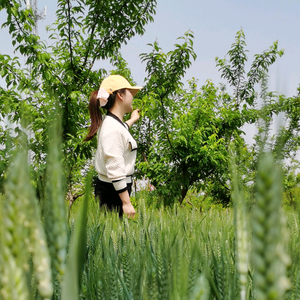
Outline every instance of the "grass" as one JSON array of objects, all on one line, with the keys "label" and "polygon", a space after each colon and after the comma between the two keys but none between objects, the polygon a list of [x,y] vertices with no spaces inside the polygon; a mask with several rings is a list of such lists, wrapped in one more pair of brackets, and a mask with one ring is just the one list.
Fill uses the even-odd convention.
[{"label": "grass", "polygon": [[258,299],[300,299],[300,260],[299,213],[295,211],[282,209],[280,169],[269,154],[262,157],[259,164],[256,186],[256,195],[253,208],[246,204],[236,171],[232,194],[234,203],[234,208],[223,209],[213,207],[201,212],[190,206],[159,207],[146,205],[152,201],[147,194],[140,195],[136,202],[138,213],[134,219],[124,218],[120,220],[117,213],[100,211],[99,207],[91,195],[88,184],[84,199],[78,200],[73,204],[69,219],[67,219],[66,204],[64,198],[58,152],[50,153],[47,168],[48,183],[42,199],[38,202],[30,179],[26,153],[18,150],[8,171],[5,187],[5,194],[0,196],[1,211],[0,236],[0,299],[51,299],[55,300],[98,299],[155,299],[189,300],[200,299]]},{"label": "grass", "polygon": [[[87,235],[85,251],[81,259],[83,266],[81,281],[78,287],[80,291],[79,299],[240,299],[240,288],[239,275],[237,267],[236,238],[236,228],[233,209],[222,210],[213,208],[203,213],[188,207],[183,208],[176,206],[172,208],[149,208],[144,205],[146,199],[140,199],[137,208],[138,213],[135,219],[119,219],[117,214],[100,211],[98,206],[94,199],[90,196],[87,220]],[[291,260],[288,269],[282,273],[290,283],[290,287],[285,291],[281,298],[263,298],[267,299],[296,299],[299,294],[299,218],[296,212],[288,211],[283,214],[285,219],[288,238],[285,246],[286,254]],[[255,273],[251,260],[248,266],[248,273],[246,287],[246,299],[255,299]],[[69,242],[74,235],[74,228],[80,214],[83,200],[74,203],[70,217],[68,229]],[[36,280],[34,272],[31,272],[33,279],[28,289],[31,299],[44,299],[36,291]],[[253,236],[250,224],[250,218],[255,212],[248,212],[247,219],[249,234],[247,241],[249,255],[253,244]],[[54,299],[61,299],[60,284],[55,278],[54,285]],[[14,299],[6,297],[2,294],[3,299]]]},{"label": "grass", "polygon": [[[193,209],[176,207],[168,208],[152,209],[144,206],[145,200],[141,198],[137,209],[139,214],[134,220],[128,219],[119,220],[117,214],[101,212],[94,200],[90,198],[90,208],[88,218],[88,227],[86,261],[81,289],[81,299],[241,299],[241,286],[237,265],[236,232],[233,209],[222,210],[213,208],[203,214]],[[288,260],[286,270],[281,268],[279,279],[289,283],[282,294],[267,296],[268,291],[262,291],[264,298],[255,297],[258,288],[255,284],[255,268],[261,271],[260,266],[253,265],[251,258],[247,266],[247,275],[245,299],[297,299],[295,295],[299,293],[297,286],[297,274],[299,280],[299,218],[296,212],[288,211],[283,213],[286,225],[279,228],[286,229],[285,235],[290,238],[282,237],[282,241],[287,240],[283,249]],[[253,252],[253,233],[250,225],[256,211],[249,211],[247,221],[249,233],[246,250],[250,257]],[[77,202],[71,217],[71,223],[76,219],[77,211],[80,211],[80,202]],[[270,271],[273,263],[278,267],[278,258],[274,258],[270,263]],[[271,245],[271,250],[276,251],[276,246]],[[262,259],[268,260],[267,253]],[[265,285],[270,288],[270,281]],[[278,285],[282,287],[283,281]]]},{"label": "grass", "polygon": [[[88,299],[188,299],[197,293],[195,282],[202,278],[203,289],[207,284],[206,290],[210,289],[208,278],[211,282],[218,281],[215,290],[210,293],[218,295],[219,290],[225,293],[226,289],[221,277],[227,277],[228,281],[235,276],[234,262],[232,257],[234,253],[233,244],[233,216],[231,210],[221,211],[212,209],[206,214],[200,214],[194,210],[182,209],[178,207],[155,209],[145,208],[143,199],[139,202],[138,215],[135,219],[127,219],[119,220],[116,214],[100,212],[96,203],[91,199],[88,221],[87,258],[82,287],[82,298]],[[218,265],[219,273],[211,273],[210,268],[214,265]],[[206,274],[204,278],[201,274]]]}]

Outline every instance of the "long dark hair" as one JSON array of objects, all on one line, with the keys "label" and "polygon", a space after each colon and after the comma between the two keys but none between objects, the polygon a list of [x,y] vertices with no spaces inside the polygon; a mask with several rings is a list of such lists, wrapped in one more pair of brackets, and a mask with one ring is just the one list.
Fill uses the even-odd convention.
[{"label": "long dark hair", "polygon": [[[99,105],[100,107],[99,99],[97,99],[98,90],[92,92],[90,97],[89,104],[88,108],[89,110],[91,121],[91,125],[90,125],[88,134],[84,140],[85,142],[89,141],[96,135],[99,128],[102,122],[102,115]],[[124,93],[126,89],[122,89],[120,90],[114,91],[113,93],[109,95],[107,104],[102,107],[107,110],[111,109],[114,106],[116,99],[117,92]]]}]

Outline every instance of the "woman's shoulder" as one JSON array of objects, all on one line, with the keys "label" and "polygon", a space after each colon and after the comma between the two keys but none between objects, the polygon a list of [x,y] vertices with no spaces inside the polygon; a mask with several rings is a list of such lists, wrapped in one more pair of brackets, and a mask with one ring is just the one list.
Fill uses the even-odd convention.
[{"label": "woman's shoulder", "polygon": [[103,134],[110,134],[116,132],[120,133],[121,134],[126,134],[128,131],[125,125],[124,125],[120,122],[109,116],[105,116],[102,123],[100,131]]}]

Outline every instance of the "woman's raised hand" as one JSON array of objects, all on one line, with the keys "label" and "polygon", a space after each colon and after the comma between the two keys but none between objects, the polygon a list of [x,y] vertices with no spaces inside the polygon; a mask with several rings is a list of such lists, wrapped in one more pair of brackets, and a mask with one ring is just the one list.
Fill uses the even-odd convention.
[{"label": "woman's raised hand", "polygon": [[131,118],[130,119],[126,121],[127,125],[130,127],[137,121],[139,120],[140,116],[140,111],[139,109],[135,109],[131,114]]},{"label": "woman's raised hand", "polygon": [[132,119],[134,123],[139,120],[140,116],[140,109],[135,109],[131,114],[131,119]]}]

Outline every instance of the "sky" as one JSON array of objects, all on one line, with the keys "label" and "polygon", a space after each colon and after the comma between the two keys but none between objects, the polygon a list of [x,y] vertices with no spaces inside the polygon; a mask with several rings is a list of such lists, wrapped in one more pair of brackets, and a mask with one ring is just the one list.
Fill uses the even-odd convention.
[{"label": "sky", "polygon": [[[151,47],[147,46],[148,43],[153,43],[156,39],[165,53],[173,49],[178,37],[182,36],[186,31],[191,30],[194,34],[194,50],[197,55],[197,59],[186,73],[185,82],[193,77],[198,79],[198,84],[203,85],[208,78],[217,85],[221,83],[227,83],[221,77],[215,62],[215,57],[224,58],[235,40],[236,33],[242,28],[245,34],[248,53],[248,63],[245,67],[249,68],[255,54],[260,54],[278,40],[279,48],[285,51],[284,57],[278,58],[275,64],[271,66],[269,73],[269,90],[280,92],[287,96],[295,95],[300,82],[300,0],[212,0],[208,1],[190,0],[158,0],[154,22],[146,25],[146,33],[142,36],[136,36],[129,41],[127,45],[123,46],[121,51],[123,56],[127,61],[132,73],[133,78],[138,85],[143,85],[145,75],[145,65],[140,62],[139,54],[151,51]],[[47,18],[38,22],[38,31],[43,41],[46,37],[45,26],[51,24],[55,19],[55,1],[38,0],[38,8],[42,11],[47,4]],[[13,49],[7,31],[3,29],[0,32],[0,53],[12,54]],[[107,62],[98,62],[96,66],[110,68]],[[5,13],[0,11],[0,23],[5,22]]]},{"label": "sky", "polygon": [[244,1],[240,0],[215,0],[207,1],[187,0],[183,1],[177,0],[160,0],[157,6],[157,13],[152,24],[147,25],[144,37],[135,37],[123,50],[123,55],[130,64],[135,79],[142,85],[144,65],[141,69],[137,64],[138,71],[134,66],[139,60],[138,54],[150,50],[147,44],[157,40],[165,52],[172,50],[177,38],[189,30],[194,31],[194,49],[197,55],[197,59],[187,73],[186,79],[197,78],[200,84],[204,84],[207,79],[211,79],[214,83],[225,82],[220,76],[215,61],[215,57],[224,58],[235,39],[236,33],[242,28],[245,34],[248,52],[248,68],[255,54],[259,54],[270,47],[277,39],[279,43],[279,48],[285,50],[285,55],[276,62],[270,69],[270,89],[281,92],[288,96],[295,95],[300,79],[300,1],[286,0],[259,0]]}]

